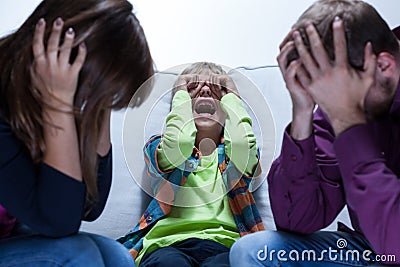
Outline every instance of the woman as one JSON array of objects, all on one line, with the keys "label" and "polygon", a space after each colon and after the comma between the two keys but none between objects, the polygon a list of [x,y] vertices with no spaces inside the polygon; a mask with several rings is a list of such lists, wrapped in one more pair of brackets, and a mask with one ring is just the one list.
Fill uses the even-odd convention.
[{"label": "woman", "polygon": [[[25,264],[42,266],[55,263],[64,266],[127,266],[134,264],[126,250],[116,242],[96,235],[77,233],[82,220],[94,220],[101,214],[107,199],[111,183],[111,173],[110,110],[127,107],[133,95],[142,83],[153,74],[153,63],[143,31],[137,19],[132,13],[132,5],[124,0],[44,0],[23,25],[15,33],[0,39],[0,260],[0,266]],[[139,105],[146,96],[140,96],[132,105]]]}]

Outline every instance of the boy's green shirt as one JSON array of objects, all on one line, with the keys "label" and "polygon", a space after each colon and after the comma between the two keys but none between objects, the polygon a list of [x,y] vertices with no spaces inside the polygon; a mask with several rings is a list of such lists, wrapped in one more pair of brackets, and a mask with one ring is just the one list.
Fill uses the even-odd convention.
[{"label": "boy's green shirt", "polygon": [[[167,246],[191,238],[208,239],[230,247],[240,236],[231,211],[226,193],[226,189],[218,165],[218,153],[217,148],[210,156],[201,156],[199,166],[188,177],[187,181],[177,193],[175,200],[175,205],[166,217],[158,221],[152,229],[144,236],[143,247],[136,260],[138,265],[144,255],[158,248]],[[192,154],[197,131],[193,120],[191,99],[187,91],[178,91],[174,97],[170,114],[166,117],[166,129],[157,152],[157,158],[160,169],[166,171],[172,169],[181,164]],[[240,99],[235,94],[228,94],[221,99],[221,107],[227,115],[224,132],[225,146],[226,153],[235,164],[240,171],[247,175],[251,175],[258,162],[256,140],[251,128],[251,120]]]}]

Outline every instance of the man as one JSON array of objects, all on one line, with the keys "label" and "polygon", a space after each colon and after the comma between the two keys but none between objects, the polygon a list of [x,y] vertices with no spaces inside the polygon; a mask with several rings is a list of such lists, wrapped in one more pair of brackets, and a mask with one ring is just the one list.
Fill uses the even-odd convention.
[{"label": "man", "polygon": [[[360,0],[322,0],[313,4],[300,18],[282,44],[278,62],[293,103],[293,120],[285,131],[281,154],[271,168],[268,178],[271,204],[278,232],[262,232],[246,236],[233,245],[230,258],[232,266],[329,266],[387,264],[400,264],[400,156],[400,91],[399,87],[400,67],[400,56],[398,40],[374,8]],[[340,223],[337,232],[319,231],[332,223],[346,204],[354,231]],[[313,114],[316,103],[319,108]]]}]

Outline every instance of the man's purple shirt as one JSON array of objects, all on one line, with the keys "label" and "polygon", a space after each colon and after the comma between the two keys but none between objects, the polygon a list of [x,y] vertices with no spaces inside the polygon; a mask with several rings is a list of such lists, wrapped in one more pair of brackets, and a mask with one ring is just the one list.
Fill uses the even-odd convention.
[{"label": "man's purple shirt", "polygon": [[396,260],[400,263],[400,126],[400,87],[398,87],[389,113],[383,119],[363,125],[354,126],[335,138],[332,128],[323,112],[319,108],[314,115],[314,134],[305,140],[296,141],[289,136],[290,126],[285,130],[281,154],[273,164],[268,176],[270,199],[277,228],[306,234],[315,232],[331,224],[346,204],[348,208],[353,228],[358,233],[364,236],[371,244],[375,252],[382,255],[396,255]]}]

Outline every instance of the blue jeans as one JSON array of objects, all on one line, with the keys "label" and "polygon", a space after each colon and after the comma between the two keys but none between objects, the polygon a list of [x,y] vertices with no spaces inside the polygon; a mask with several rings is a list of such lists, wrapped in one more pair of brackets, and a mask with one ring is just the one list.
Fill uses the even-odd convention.
[{"label": "blue jeans", "polygon": [[80,233],[68,237],[60,238],[48,238],[34,234],[20,233],[12,237],[0,241],[0,267],[14,266],[12,267],[20,266],[39,267],[48,266],[83,266],[87,267],[91,266],[95,267],[108,266],[116,267],[121,266],[136,266],[133,259],[126,248],[114,240],[98,235],[86,233]]},{"label": "blue jeans", "polygon": [[157,249],[145,255],[139,265],[141,267],[190,267],[194,266],[198,267],[229,267],[229,249],[221,244],[210,240],[204,240],[195,238],[191,238],[178,243]]},{"label": "blue jeans", "polygon": [[362,237],[357,235],[339,231],[334,232],[322,231],[309,235],[298,235],[286,232],[272,231],[263,231],[247,235],[239,239],[233,246],[230,253],[230,263],[232,267],[255,266],[282,266],[286,267],[299,266],[309,267],[320,266],[328,267],[339,266],[372,266],[375,260],[375,256],[368,242]]}]

